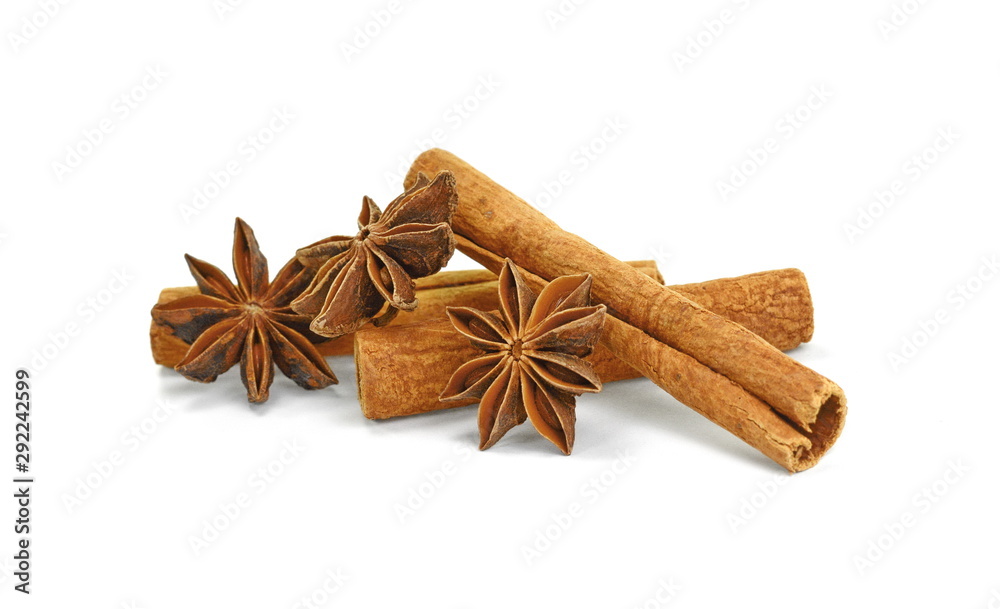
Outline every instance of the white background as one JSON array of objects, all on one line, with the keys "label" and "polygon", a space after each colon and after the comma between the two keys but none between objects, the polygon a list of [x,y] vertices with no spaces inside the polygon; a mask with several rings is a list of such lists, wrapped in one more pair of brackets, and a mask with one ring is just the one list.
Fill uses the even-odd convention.
[{"label": "white background", "polygon": [[[33,382],[32,596],[13,592],[13,485],[0,491],[0,604],[6,606],[292,607],[310,594],[327,607],[509,607],[517,605],[606,607],[845,606],[997,607],[1000,603],[997,353],[1000,282],[983,262],[1000,254],[996,185],[1000,60],[995,2],[840,2],[584,3],[558,22],[553,2],[246,2],[221,16],[214,2],[69,2],[48,19],[35,0],[8,0],[2,10],[0,196],[4,405],[0,456],[13,457],[13,371],[48,353]],[[816,337],[792,355],[843,385],[851,407],[844,436],[816,468],[792,476],[643,379],[608,385],[602,394],[580,398],[575,454],[565,458],[526,423],[487,452],[478,453],[475,408],[378,423],[359,414],[350,357],[330,360],[341,385],[307,394],[279,375],[266,405],[250,408],[235,370],[211,386],[192,383],[150,361],[147,333],[150,307],[162,287],[192,284],[182,257],[185,251],[228,269],[234,216],[251,223],[275,271],[298,247],[330,234],[352,232],[363,194],[384,204],[401,191],[399,171],[431,138],[547,211],[557,222],[623,259],[656,258],[672,284],[793,266],[808,274],[816,305]],[[198,555],[189,543],[242,492],[250,504]],[[252,159],[239,148],[283,108],[294,117]],[[306,448],[263,490],[255,472],[281,456],[286,441]],[[400,519],[398,508],[450,461],[444,481],[412,514]],[[141,442],[131,433],[164,399],[173,412]],[[753,175],[725,198],[718,187],[743,164]],[[564,170],[572,182],[554,199],[538,198]],[[583,507],[564,532],[549,526],[576,501]],[[234,160],[241,172],[215,190],[212,176]],[[192,216],[181,213],[205,187],[215,196]],[[887,209],[874,201],[897,180],[904,190]],[[556,537],[537,560],[524,559],[540,535]],[[328,596],[323,582],[337,570],[347,581]],[[108,132],[89,148],[85,134],[103,123]],[[879,215],[848,235],[866,208]],[[122,456],[112,473],[96,473],[117,452]],[[763,166],[751,160],[773,138]],[[895,366],[907,340],[918,342]],[[473,267],[457,256],[451,268]]]}]

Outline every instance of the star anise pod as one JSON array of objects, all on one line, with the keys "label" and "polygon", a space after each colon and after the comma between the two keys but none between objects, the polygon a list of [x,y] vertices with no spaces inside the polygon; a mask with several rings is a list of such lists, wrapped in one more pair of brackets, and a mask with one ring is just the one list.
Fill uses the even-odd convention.
[{"label": "star anise pod", "polygon": [[562,276],[548,284],[537,296],[526,284],[519,269],[507,259],[499,279],[500,314],[463,307],[449,307],[447,311],[454,327],[469,339],[472,345],[489,353],[464,364],[456,370],[441,395],[443,401],[453,401],[480,398],[478,418],[482,450],[491,447],[509,430],[529,419],[540,433],[568,455],[572,450],[575,432],[575,396],[588,392],[599,392],[602,385],[591,364],[583,358],[591,353],[602,332],[606,311],[605,305],[590,306],[591,275]]},{"label": "star anise pod", "polygon": [[365,197],[358,221],[359,231],[354,237],[342,236],[329,237],[299,250],[296,255],[304,265],[317,271],[310,285],[291,305],[296,312],[314,317],[310,328],[318,335],[334,337],[358,330],[370,321],[380,326],[391,320],[399,310],[410,311],[417,306],[413,279],[437,273],[454,254],[455,242],[450,223],[457,204],[454,178],[450,172],[440,172],[433,181],[419,173],[415,183],[381,211],[372,199]]},{"label": "star anise pod", "polygon": [[273,281],[269,281],[268,266],[252,230],[243,220],[237,218],[233,249],[233,265],[237,281],[236,285],[217,267],[188,255],[184,255],[201,293],[153,307],[152,313],[154,320],[171,328],[176,335],[192,346],[175,369],[189,379],[209,383],[239,362],[243,381],[250,402],[266,402],[274,375],[274,365],[304,389],[319,389],[339,382],[313,343],[325,340],[308,331],[309,317],[294,313],[288,305],[312,279],[312,272],[294,258],[282,268]]}]

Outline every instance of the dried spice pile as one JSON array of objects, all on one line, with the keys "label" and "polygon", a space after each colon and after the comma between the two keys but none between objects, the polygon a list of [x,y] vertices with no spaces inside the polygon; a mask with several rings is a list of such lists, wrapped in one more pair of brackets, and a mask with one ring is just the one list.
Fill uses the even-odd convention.
[{"label": "dried spice pile", "polygon": [[[782,353],[812,338],[812,300],[803,274],[795,268],[667,288],[653,262],[623,263],[560,227],[538,211],[450,153],[434,149],[416,158],[402,194],[382,210],[365,196],[355,236],[333,236],[300,249],[272,281],[250,226],[237,219],[233,256],[235,284],[217,267],[186,256],[197,286],[165,289],[152,311],[151,344],[155,360],[196,381],[211,382],[238,362],[250,402],[266,401],[275,365],[304,389],[320,389],[338,381],[323,357],[354,353],[360,404],[365,417],[382,419],[477,403],[481,450],[491,447],[515,426],[529,420],[538,432],[568,455],[574,445],[577,396],[600,391],[604,382],[644,376],[794,473],[815,465],[840,435],[847,409],[841,388]],[[486,268],[481,271],[441,271],[457,248]]]}]

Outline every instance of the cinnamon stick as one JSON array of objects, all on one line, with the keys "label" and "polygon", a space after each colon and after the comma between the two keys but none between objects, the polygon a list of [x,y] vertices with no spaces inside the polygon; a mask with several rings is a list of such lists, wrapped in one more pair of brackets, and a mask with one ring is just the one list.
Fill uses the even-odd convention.
[{"label": "cinnamon stick", "polygon": [[460,250],[496,272],[505,256],[543,281],[564,275],[586,272],[594,277],[592,292],[596,301],[608,305],[610,317],[604,340],[612,351],[676,397],[740,437],[792,472],[812,467],[840,435],[846,411],[846,398],[838,385],[792,359],[749,330],[706,309],[676,291],[658,284],[577,236],[563,230],[550,219],[454,155],[435,148],[417,157],[405,182],[410,184],[419,170],[430,175],[449,169],[456,177],[460,203],[452,222]]},{"label": "cinnamon stick", "polygon": [[[355,335],[355,354],[359,399],[363,414],[370,419],[384,419],[468,405],[474,402],[441,402],[438,397],[453,371],[481,353],[470,346],[468,340],[456,332],[442,312],[441,319],[380,329],[365,329]],[[732,319],[736,319],[767,334],[769,341],[783,349],[791,349],[810,339],[812,332],[812,304],[804,275],[798,269],[785,269],[699,283],[674,286],[676,290]],[[616,356],[602,343],[589,358],[603,383],[640,377],[642,373]],[[488,283],[492,292],[474,305],[451,304],[491,310],[498,306],[496,281]],[[544,284],[534,276],[535,283],[532,287],[540,291]]]},{"label": "cinnamon stick", "polygon": [[[719,313],[746,325],[780,349],[787,350],[810,340],[813,328],[812,305],[805,277],[797,269],[784,269],[739,277],[677,286],[673,288]],[[416,280],[419,305],[416,310],[398,316],[389,326],[445,319],[445,306],[467,306],[489,311],[497,306],[497,276],[487,269],[457,271],[446,271]],[[190,346],[174,335],[169,327],[152,322],[150,329],[151,350],[156,363],[172,368],[182,359]],[[353,333],[318,345],[319,351],[326,356],[353,354]],[[197,286],[165,288],[157,299],[160,304],[198,293]],[[636,261],[628,263],[661,283],[662,277],[654,261]]]}]

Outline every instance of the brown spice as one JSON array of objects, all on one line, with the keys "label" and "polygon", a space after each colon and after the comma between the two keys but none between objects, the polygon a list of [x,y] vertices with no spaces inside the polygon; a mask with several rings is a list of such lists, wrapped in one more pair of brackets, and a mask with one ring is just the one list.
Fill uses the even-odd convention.
[{"label": "brown spice", "polygon": [[411,311],[417,307],[414,278],[436,274],[448,261],[454,253],[454,238],[449,224],[457,202],[454,179],[449,172],[440,172],[432,182],[422,174],[415,177],[410,187],[381,211],[372,199],[365,197],[358,221],[359,232],[355,237],[339,236],[329,237],[299,250],[298,258],[306,266],[317,271],[314,280],[291,305],[296,312],[314,317],[310,329],[318,335],[330,337],[340,336],[357,330],[373,320],[376,325],[384,325],[401,310]]},{"label": "brown spice", "polygon": [[480,400],[479,412],[480,450],[491,447],[508,431],[528,418],[540,433],[567,454],[571,453],[575,435],[575,396],[588,392],[600,392],[601,382],[591,364],[583,359],[593,351],[603,328],[606,306],[590,306],[590,277],[586,275],[561,277],[547,285],[537,296],[526,284],[515,265],[506,260],[499,277],[500,314],[463,307],[448,307],[448,314],[453,326],[476,347],[488,354],[467,361],[456,370],[440,395],[442,401]]},{"label": "brown spice", "polygon": [[[577,236],[566,232],[538,211],[450,153],[435,149],[423,153],[415,162],[410,172],[448,170],[455,174],[462,203],[453,220],[455,233],[467,238],[458,242],[459,249],[496,271],[505,256],[543,280],[584,271],[594,276],[594,294],[621,323],[609,322],[605,338],[613,351],[680,399],[736,433],[793,472],[813,466],[839,435],[847,409],[843,391],[834,383],[788,357],[742,326],[724,319],[669,288],[657,284]],[[771,415],[765,419],[739,405],[745,402],[760,403]],[[703,371],[686,377],[678,367],[682,365],[687,372],[693,365]],[[764,425],[760,432],[743,427]]]},{"label": "brown spice", "polygon": [[237,280],[236,286],[217,267],[188,255],[186,259],[201,292],[154,306],[151,312],[155,324],[170,328],[174,336],[190,345],[175,369],[190,380],[210,382],[239,362],[249,401],[262,402],[268,399],[275,364],[299,385],[308,389],[317,389],[338,382],[312,341],[323,340],[308,331],[309,318],[294,313],[288,305],[308,283],[313,274],[296,260],[292,260],[281,269],[273,281],[269,281],[267,262],[260,250],[252,229],[242,219],[236,219],[233,252],[233,264]]}]

